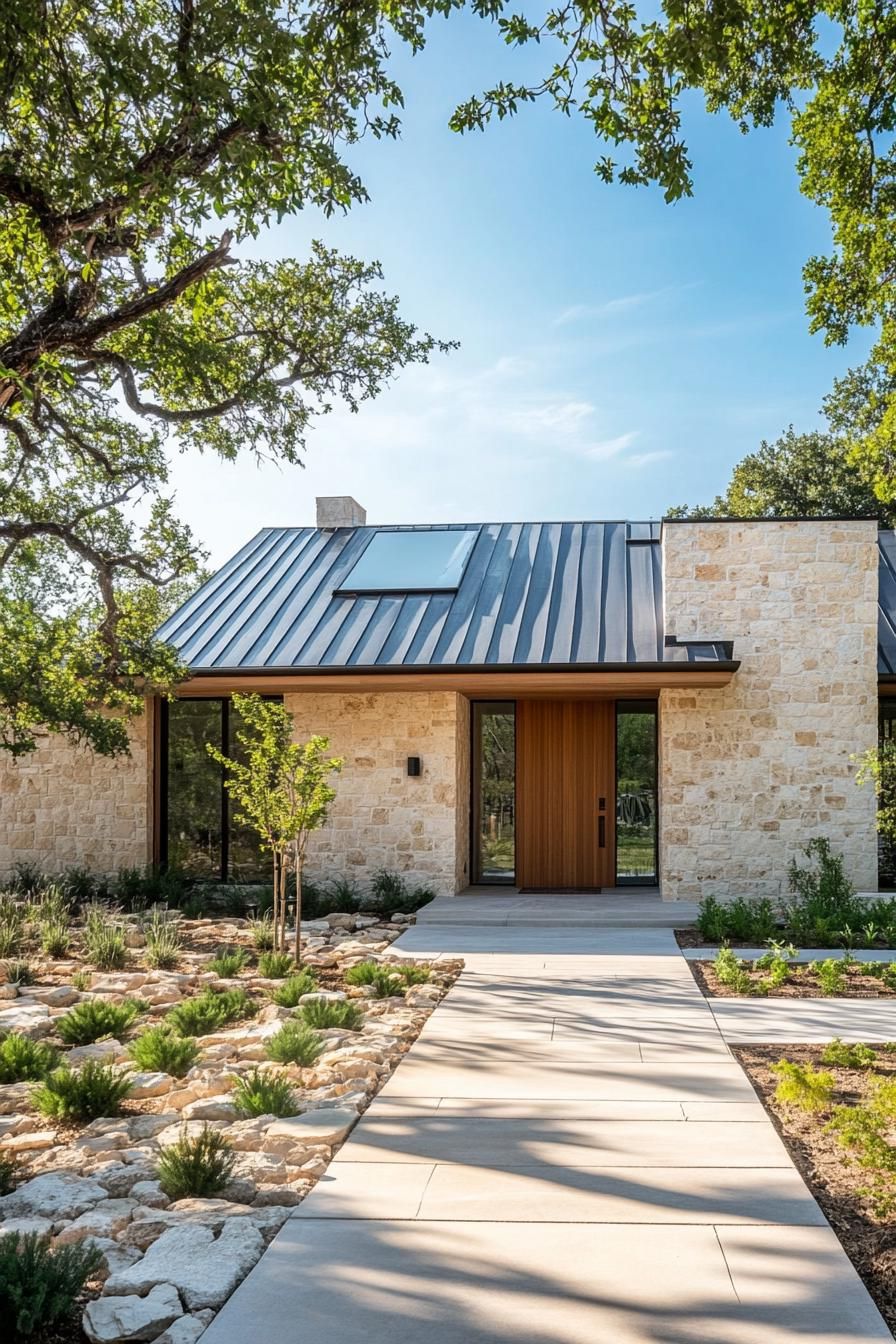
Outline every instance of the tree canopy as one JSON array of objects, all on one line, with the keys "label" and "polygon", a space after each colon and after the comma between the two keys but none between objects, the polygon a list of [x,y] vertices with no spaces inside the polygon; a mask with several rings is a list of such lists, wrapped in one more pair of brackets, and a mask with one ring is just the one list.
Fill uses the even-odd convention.
[{"label": "tree canopy", "polygon": [[446,113],[457,132],[479,129],[539,98],[589,121],[600,143],[596,170],[604,181],[658,185],[669,202],[691,193],[691,164],[681,125],[682,99],[696,89],[711,112],[726,111],[746,128],[790,117],[802,191],[831,216],[833,252],[806,262],[809,323],[830,342],[844,342],[854,326],[873,326],[878,337],[870,359],[839,382],[827,404],[832,426],[885,502],[894,500],[896,325],[892,181],[896,164],[896,12],[883,0],[736,0],[638,7],[630,0],[578,0],[519,15],[502,0],[322,0],[21,0],[0,16],[0,747],[31,750],[38,724],[66,731],[109,753],[126,749],[126,728],[106,710],[136,711],[144,688],[169,688],[181,673],[174,655],[151,638],[159,617],[202,560],[195,541],[175,516],[168,486],[168,453],[189,450],[300,462],[310,422],[339,401],[355,409],[409,362],[426,360],[440,345],[402,317],[374,262],[343,257],[319,243],[305,260],[253,261],[246,244],[265,227],[308,206],[344,211],[365,199],[365,188],[345,157],[358,138],[398,135],[402,95],[390,71],[390,43],[421,48],[431,22],[463,8],[498,28],[509,48],[527,48],[543,65],[534,81],[500,80]]},{"label": "tree canopy", "polygon": [[736,465],[725,493],[706,505],[680,505],[668,510],[669,517],[818,517],[855,516],[876,517],[884,526],[896,526],[896,504],[881,500],[875,493],[874,482],[862,465],[851,461],[848,443],[833,434],[818,432],[798,434],[791,427],[773,443],[763,441],[757,451],[748,455]]}]

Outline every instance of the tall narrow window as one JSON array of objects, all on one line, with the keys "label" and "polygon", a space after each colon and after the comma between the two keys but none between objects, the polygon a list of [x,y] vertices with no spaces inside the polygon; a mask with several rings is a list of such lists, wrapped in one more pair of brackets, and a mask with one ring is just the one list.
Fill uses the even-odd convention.
[{"label": "tall narrow window", "polygon": [[205,746],[210,743],[229,755],[238,756],[240,747],[236,740],[237,713],[230,701],[222,698],[182,699],[162,703],[160,768],[163,804],[161,821],[160,856],[162,863],[199,878],[222,881],[229,878],[245,881],[264,879],[268,873],[266,858],[260,854],[255,833],[235,823],[221,768],[209,756]]},{"label": "tall narrow window", "polygon": [[511,702],[481,702],[473,705],[473,804],[474,880],[481,883],[502,882],[512,883],[515,876],[515,705]]},{"label": "tall narrow window", "polygon": [[652,702],[621,701],[617,703],[616,762],[616,879],[618,883],[654,885],[657,881],[656,730],[656,704]]}]

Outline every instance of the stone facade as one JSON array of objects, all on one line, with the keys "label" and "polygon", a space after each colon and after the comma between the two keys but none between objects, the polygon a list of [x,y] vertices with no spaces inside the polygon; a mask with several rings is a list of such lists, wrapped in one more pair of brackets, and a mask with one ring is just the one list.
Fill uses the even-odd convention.
[{"label": "stone facade", "polygon": [[[295,721],[296,736],[300,741],[317,732],[329,736],[332,753],[345,759],[327,826],[309,840],[308,872],[311,877],[348,876],[365,883],[379,867],[401,872],[411,882],[431,885],[440,893],[452,893],[468,883],[469,702],[454,692],[411,691],[349,694],[292,692],[283,698]],[[407,776],[407,757],[421,757],[421,776]]]},{"label": "stone facade", "polygon": [[856,787],[853,756],[877,744],[877,531],[875,522],[786,522],[714,523],[694,521],[663,526],[665,632],[681,639],[732,639],[740,668],[729,685],[719,689],[666,689],[660,695],[660,864],[664,898],[782,896],[789,862],[810,837],[821,835],[846,856],[848,873],[861,890],[877,889],[874,791]]},{"label": "stone facade", "polygon": [[16,862],[34,863],[45,872],[55,873],[70,865],[86,866],[107,875],[126,867],[143,867],[151,858],[151,790],[149,740],[149,714],[134,723],[131,732],[131,757],[106,759],[57,735],[41,737],[37,750],[15,762],[0,753],[0,876],[9,873]]}]

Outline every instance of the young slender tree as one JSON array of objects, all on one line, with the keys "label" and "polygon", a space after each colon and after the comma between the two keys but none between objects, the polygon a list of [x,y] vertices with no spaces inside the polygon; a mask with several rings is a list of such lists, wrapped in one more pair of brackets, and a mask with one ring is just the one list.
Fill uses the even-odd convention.
[{"label": "young slender tree", "polygon": [[235,732],[241,751],[239,759],[229,758],[211,744],[207,745],[208,754],[221,765],[225,773],[225,785],[238,810],[235,819],[257,831],[262,847],[272,857],[274,901],[272,915],[275,950],[285,950],[286,940],[288,878],[292,870],[296,891],[293,959],[299,964],[301,953],[302,882],[309,836],[326,823],[329,806],[336,795],[329,778],[342,768],[342,759],[328,755],[329,743],[326,737],[314,736],[304,743],[293,741],[294,718],[281,702],[238,693],[232,699],[240,725]]}]

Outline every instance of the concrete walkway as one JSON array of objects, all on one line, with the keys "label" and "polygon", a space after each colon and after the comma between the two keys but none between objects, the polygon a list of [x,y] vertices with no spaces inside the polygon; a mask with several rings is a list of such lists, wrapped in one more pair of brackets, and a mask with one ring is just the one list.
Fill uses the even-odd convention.
[{"label": "concrete walkway", "polygon": [[419,925],[402,937],[399,948],[415,955],[464,954],[467,969],[310,1195],[203,1337],[203,1344],[386,1344],[420,1340],[427,1344],[684,1344],[852,1344],[893,1338],[792,1163],[696,986],[669,930],[462,928]]}]

